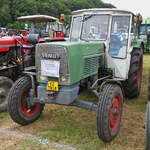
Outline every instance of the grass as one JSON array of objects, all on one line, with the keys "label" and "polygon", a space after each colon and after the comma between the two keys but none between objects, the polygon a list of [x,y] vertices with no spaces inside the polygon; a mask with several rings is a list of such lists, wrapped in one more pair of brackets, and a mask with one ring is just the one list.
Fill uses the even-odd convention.
[{"label": "grass", "polygon": [[[60,106],[51,104],[46,106],[39,120],[27,126],[21,126],[16,124],[12,122],[7,113],[0,113],[0,125],[3,126],[13,124],[13,129],[19,131],[26,133],[30,133],[34,135],[40,136],[54,141],[71,145],[77,149],[86,150],[100,150],[98,149],[105,150],[143,150],[145,142],[145,130],[142,126],[144,125],[145,121],[145,115],[147,99],[148,74],[150,66],[150,55],[146,54],[144,57],[144,63],[142,84],[141,93],[139,97],[135,99],[130,100],[126,99],[123,110],[123,116],[121,124],[121,128],[119,134],[111,143],[105,144],[98,138],[96,130],[96,112],[73,107]],[[36,144],[30,143],[24,140],[18,143],[26,150],[26,146],[30,149],[44,150],[47,149],[39,145],[39,149]],[[87,91],[84,91],[80,96],[81,99],[96,101],[97,100],[95,96]],[[0,138],[0,144],[2,141]]]}]

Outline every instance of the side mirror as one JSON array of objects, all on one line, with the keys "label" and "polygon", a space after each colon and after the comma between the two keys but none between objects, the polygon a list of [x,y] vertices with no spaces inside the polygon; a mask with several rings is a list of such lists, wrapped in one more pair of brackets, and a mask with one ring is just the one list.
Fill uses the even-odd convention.
[{"label": "side mirror", "polygon": [[142,23],[143,19],[140,13],[137,15],[137,23],[140,24]]}]

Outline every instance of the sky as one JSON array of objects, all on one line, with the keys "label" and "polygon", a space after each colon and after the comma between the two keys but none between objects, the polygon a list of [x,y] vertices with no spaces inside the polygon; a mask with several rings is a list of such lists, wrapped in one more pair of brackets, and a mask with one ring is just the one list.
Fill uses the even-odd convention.
[{"label": "sky", "polygon": [[130,11],[136,14],[139,13],[141,14],[143,18],[145,18],[150,17],[150,7],[149,7],[150,5],[149,0],[103,0],[103,2],[108,3],[110,3],[114,5],[119,9],[129,10]]}]

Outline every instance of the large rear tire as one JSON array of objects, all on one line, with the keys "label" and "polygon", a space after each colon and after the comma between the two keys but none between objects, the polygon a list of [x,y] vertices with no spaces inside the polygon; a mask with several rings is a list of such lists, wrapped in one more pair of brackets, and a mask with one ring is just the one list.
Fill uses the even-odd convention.
[{"label": "large rear tire", "polygon": [[8,103],[7,98],[8,94],[13,84],[13,81],[7,77],[1,76],[0,77],[0,112],[6,111],[7,109],[7,101]]},{"label": "large rear tire", "polygon": [[150,70],[149,68],[149,72],[148,83],[148,101],[150,101]]},{"label": "large rear tire", "polygon": [[119,85],[115,84],[106,84],[104,88],[102,93],[101,94],[100,99],[98,104],[97,113],[97,131],[99,138],[103,140],[105,142],[110,142],[117,136],[120,129],[120,124],[122,115],[123,105],[123,96],[122,91]]},{"label": "large rear tire", "polygon": [[149,75],[148,88],[148,100],[146,114],[146,145],[145,149],[148,150],[150,149],[150,69],[149,71]]},{"label": "large rear tire", "polygon": [[148,102],[147,107],[146,120],[146,150],[150,150],[150,102]]},{"label": "large rear tire", "polygon": [[39,118],[41,114],[44,107],[44,104],[36,103],[35,102],[34,106],[29,106],[28,104],[29,96],[29,92],[32,87],[31,81],[30,77],[26,76],[24,76],[22,77],[16,81],[12,88],[11,88],[10,92],[8,96],[8,111],[12,119],[17,123],[22,125],[26,125],[30,123],[31,123]]},{"label": "large rear tire", "polygon": [[133,49],[133,51],[131,57],[130,67],[128,75],[128,79],[124,82],[123,83],[124,88],[125,96],[129,98],[134,98],[139,96],[141,87],[142,76],[143,64],[143,51],[141,47],[141,49],[139,48],[135,48],[137,49]]}]

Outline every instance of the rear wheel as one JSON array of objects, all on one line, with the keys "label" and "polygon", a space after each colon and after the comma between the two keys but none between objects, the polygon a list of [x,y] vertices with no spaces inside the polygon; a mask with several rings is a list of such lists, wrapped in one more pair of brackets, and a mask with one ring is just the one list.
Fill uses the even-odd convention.
[{"label": "rear wheel", "polygon": [[26,76],[24,76],[22,77],[16,81],[9,93],[8,98],[8,111],[11,117],[15,122],[20,124],[22,125],[26,125],[30,123],[31,123],[39,118],[42,111],[44,107],[44,105],[40,103],[36,103],[32,106],[30,105],[29,100],[29,93],[32,86],[30,77]]},{"label": "rear wheel", "polygon": [[150,68],[149,70],[149,77],[148,81],[149,79],[148,84],[148,99],[150,102]]},{"label": "rear wheel", "polygon": [[102,93],[101,94],[100,99],[98,104],[97,113],[97,130],[99,138],[103,140],[105,142],[109,142],[113,140],[117,135],[120,129],[120,124],[122,115],[123,103],[123,96],[122,92],[121,87],[115,84],[106,84],[104,88]]},{"label": "rear wheel", "polygon": [[146,150],[149,150],[150,148],[150,102],[148,102],[147,107],[146,120]]},{"label": "rear wheel", "polygon": [[13,83],[13,81],[7,77],[1,76],[0,77],[0,112],[6,111],[7,109],[7,104],[8,100],[7,102],[7,96],[9,92],[11,87],[12,87]]},{"label": "rear wheel", "polygon": [[128,79],[123,83],[124,89],[124,90],[126,97],[130,98],[134,98],[139,96],[141,87],[142,74],[143,64],[143,52],[142,48],[140,49],[137,48],[133,50],[131,57],[130,67],[128,75]]},{"label": "rear wheel", "polygon": [[150,69],[149,71],[149,76],[148,89],[148,101],[147,106],[146,119],[146,150],[149,150],[150,148]]}]

